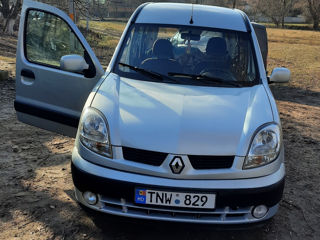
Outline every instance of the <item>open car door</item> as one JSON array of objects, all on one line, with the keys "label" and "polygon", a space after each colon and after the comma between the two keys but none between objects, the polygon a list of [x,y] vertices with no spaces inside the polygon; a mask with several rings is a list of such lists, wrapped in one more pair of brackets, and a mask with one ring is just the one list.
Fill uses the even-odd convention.
[{"label": "open car door", "polygon": [[21,15],[16,60],[16,98],[14,103],[17,114],[18,120],[28,124],[69,136],[74,137],[76,133],[80,116],[84,105],[91,91],[104,73],[104,70],[82,34],[70,18],[63,12],[49,5],[29,0],[24,0]]}]

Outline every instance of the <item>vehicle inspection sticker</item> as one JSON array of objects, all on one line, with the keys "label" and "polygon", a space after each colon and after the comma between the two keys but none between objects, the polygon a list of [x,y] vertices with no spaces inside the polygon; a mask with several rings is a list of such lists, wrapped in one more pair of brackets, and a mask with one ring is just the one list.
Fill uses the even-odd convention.
[{"label": "vehicle inspection sticker", "polygon": [[168,206],[177,207],[194,208],[215,209],[215,204],[216,196],[215,194],[193,193],[177,192],[173,192],[153,190],[144,189],[137,188],[135,191],[135,203],[141,204]]}]

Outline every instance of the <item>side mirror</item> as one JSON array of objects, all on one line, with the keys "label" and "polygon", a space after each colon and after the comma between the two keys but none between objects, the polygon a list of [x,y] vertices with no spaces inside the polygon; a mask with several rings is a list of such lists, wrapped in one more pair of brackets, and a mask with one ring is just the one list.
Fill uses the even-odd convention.
[{"label": "side mirror", "polygon": [[268,82],[271,83],[285,83],[289,82],[291,74],[290,70],[286,68],[281,67],[279,68],[274,68],[271,74],[268,78]]},{"label": "side mirror", "polygon": [[60,58],[60,68],[63,70],[73,72],[77,72],[79,73],[84,71],[82,70],[86,70],[89,69],[89,65],[88,65],[83,57],[79,55],[66,55]]}]

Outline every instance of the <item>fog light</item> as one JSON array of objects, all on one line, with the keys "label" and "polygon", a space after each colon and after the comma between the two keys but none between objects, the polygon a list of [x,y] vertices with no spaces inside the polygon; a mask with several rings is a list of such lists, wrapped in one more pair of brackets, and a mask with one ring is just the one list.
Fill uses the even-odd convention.
[{"label": "fog light", "polygon": [[252,213],[255,218],[259,219],[264,217],[268,211],[268,208],[264,205],[261,205],[257,206],[254,208]]},{"label": "fog light", "polygon": [[85,192],[84,192],[83,196],[85,201],[90,205],[95,205],[97,202],[97,195],[91,192],[87,191]]}]

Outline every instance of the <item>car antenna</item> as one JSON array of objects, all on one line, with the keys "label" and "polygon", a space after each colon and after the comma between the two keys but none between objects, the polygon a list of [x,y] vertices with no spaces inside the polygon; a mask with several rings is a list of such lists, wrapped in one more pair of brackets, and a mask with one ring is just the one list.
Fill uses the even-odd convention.
[{"label": "car antenna", "polygon": [[192,12],[190,20],[190,22],[188,23],[193,24],[194,23],[193,18],[194,5],[192,2]]}]

